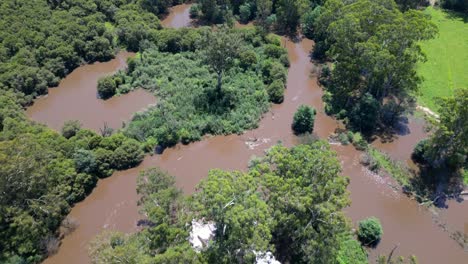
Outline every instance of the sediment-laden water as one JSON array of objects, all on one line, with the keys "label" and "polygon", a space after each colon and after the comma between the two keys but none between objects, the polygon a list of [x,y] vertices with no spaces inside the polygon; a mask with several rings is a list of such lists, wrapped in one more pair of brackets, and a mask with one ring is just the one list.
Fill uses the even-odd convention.
[{"label": "sediment-laden water", "polygon": [[[65,237],[57,254],[47,259],[44,263],[89,263],[87,252],[88,242],[96,235],[105,230],[116,230],[124,232],[133,232],[137,230],[137,221],[143,217],[138,213],[136,186],[136,177],[142,169],[158,166],[175,176],[177,185],[187,193],[193,192],[198,182],[205,177],[210,169],[217,168],[229,170],[245,170],[251,157],[263,155],[264,151],[280,141],[288,147],[298,143],[290,128],[293,115],[298,106],[302,104],[313,105],[318,111],[315,123],[315,133],[321,138],[326,139],[340,124],[323,113],[322,90],[317,83],[317,78],[311,75],[314,67],[309,58],[309,53],[313,45],[312,41],[305,39],[295,43],[285,39],[282,43],[287,47],[291,65],[289,71],[284,103],[277,105],[273,105],[270,111],[264,116],[257,129],[238,135],[208,137],[201,141],[168,149],[161,155],[147,156],[139,167],[114,173],[111,177],[100,181],[90,196],[75,206],[69,216],[79,222],[79,227],[71,234]],[[344,210],[354,223],[369,216],[376,216],[381,220],[384,231],[383,239],[377,248],[370,251],[372,259],[379,254],[388,254],[396,246],[395,255],[416,255],[421,263],[466,263],[468,255],[448,234],[433,221],[433,214],[397,190],[392,189],[387,183],[393,183],[392,179],[384,178],[373,174],[359,164],[360,153],[351,146],[332,145],[343,165],[343,174],[350,177],[349,191],[352,205]],[[393,141],[385,144],[377,142],[373,144],[396,159],[407,161],[414,145],[424,136],[423,123],[411,117],[409,122]],[[167,26],[176,27],[187,26],[190,22],[188,15],[188,4],[170,9],[171,13],[162,24]],[[444,220],[455,223],[459,227],[468,223],[468,207],[465,203],[448,207]],[[56,118],[60,118],[60,113],[55,113]],[[94,88],[96,83],[90,83]]]}]

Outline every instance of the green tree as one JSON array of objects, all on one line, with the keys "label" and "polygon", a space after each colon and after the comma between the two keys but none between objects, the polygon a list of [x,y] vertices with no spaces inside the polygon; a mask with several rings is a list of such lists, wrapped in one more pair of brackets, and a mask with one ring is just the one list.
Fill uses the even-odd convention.
[{"label": "green tree", "polygon": [[224,0],[199,0],[196,2],[200,5],[200,9],[202,14],[202,19],[208,22],[213,23],[223,23],[230,19],[229,17],[232,15],[232,10],[230,10],[230,1]]},{"label": "green tree", "polygon": [[382,227],[379,220],[375,217],[371,217],[366,219],[359,222],[358,237],[359,239],[364,245],[369,246],[375,246],[380,240],[383,233]]},{"label": "green tree", "polygon": [[282,103],[284,99],[284,92],[285,88],[283,82],[280,80],[276,80],[267,87],[267,90],[270,100],[271,101],[275,103]]},{"label": "green tree", "polygon": [[278,0],[276,3],[276,11],[278,19],[278,23],[284,31],[289,34],[295,34],[300,23],[300,19],[302,15],[309,7],[309,2],[306,0]]},{"label": "green tree", "polygon": [[[372,96],[378,104],[377,113],[373,114],[377,116],[377,127],[392,125],[388,121],[394,120],[408,108],[414,94],[417,90],[420,79],[416,71],[416,63],[424,58],[419,45],[420,41],[432,38],[436,32],[436,28],[422,12],[413,10],[402,13],[393,1],[377,0],[379,1],[361,0],[346,2],[335,0],[329,0],[321,9],[320,15],[316,22],[315,35],[318,50],[324,51],[328,50],[327,56],[335,61],[328,83],[327,88],[331,95],[329,102],[333,106],[333,113],[338,114],[342,109],[347,112],[340,118],[348,117],[351,122],[360,120],[350,116],[354,108],[359,108],[360,100],[370,102],[368,95]],[[353,125],[360,128],[360,124]],[[370,19],[374,22],[369,24]]]},{"label": "green tree", "polygon": [[267,32],[268,31],[270,26],[272,26],[268,22],[268,18],[271,14],[273,5],[273,2],[270,0],[256,0],[256,9],[257,7],[256,16],[256,22],[262,30],[263,32]]},{"label": "green tree", "polygon": [[[249,172],[212,170],[207,177],[199,185],[196,192],[187,198],[183,198],[180,191],[174,185],[175,179],[158,169],[148,169],[141,174],[138,180],[138,191],[142,198],[143,208],[150,222],[145,230],[129,237],[119,235],[115,238],[98,239],[97,244],[93,246],[92,255],[94,263],[102,263],[104,259],[113,264],[115,256],[123,257],[122,253],[128,252],[133,259],[144,260],[151,257],[153,263],[246,263],[255,262],[255,255],[253,251],[262,252],[271,251],[279,261],[287,263],[335,263],[341,259],[353,256],[359,260],[363,258],[359,245],[341,242],[350,239],[350,227],[342,209],[349,204],[346,188],[348,179],[340,175],[341,168],[335,153],[331,151],[326,142],[316,142],[309,145],[300,145],[290,149],[278,145],[271,148],[265,157],[252,162]],[[190,222],[195,219],[214,223],[216,228],[213,239],[198,254],[193,251],[186,239],[191,229]]]},{"label": "green tree", "polygon": [[144,154],[139,143],[133,139],[126,139],[120,146],[115,149],[114,154],[114,164],[117,169],[126,169],[137,166],[144,158]]},{"label": "green tree", "polygon": [[223,73],[231,68],[234,64],[235,59],[239,56],[240,48],[242,44],[242,39],[238,34],[231,32],[225,26],[213,31],[205,31],[205,35],[202,39],[200,45],[203,49],[203,54],[205,62],[214,70],[217,75],[217,85],[216,87],[218,94],[221,94],[222,79]]},{"label": "green tree", "polygon": [[318,6],[313,9],[311,9],[304,14],[302,18],[302,30],[304,34],[307,38],[313,39],[315,36],[315,32],[316,22],[319,16],[320,16],[321,8],[322,7]]},{"label": "green tree", "polygon": [[79,149],[74,153],[73,158],[75,162],[75,165],[78,171],[90,174],[96,172],[97,166],[96,159],[92,151],[83,149]]},{"label": "green tree", "polygon": [[428,158],[432,166],[437,167],[448,165],[456,170],[466,165],[468,152],[468,89],[456,89],[453,96],[438,99],[440,117],[434,133],[430,138],[424,156]]},{"label": "green tree", "polygon": [[117,86],[112,76],[102,77],[98,82],[98,85],[97,90],[101,98],[106,99],[107,99],[115,95]]},{"label": "green tree", "polygon": [[310,133],[313,131],[316,112],[312,107],[304,105],[301,105],[297,110],[295,114],[294,114],[292,126],[293,131],[297,134]]},{"label": "green tree", "polygon": [[244,23],[248,23],[252,16],[252,11],[251,13],[252,8],[250,4],[248,3],[244,3],[246,4],[241,5],[239,9],[240,19],[241,22]]},{"label": "green tree", "polygon": [[76,135],[76,134],[81,128],[81,123],[77,120],[69,120],[71,121],[66,121],[63,126],[61,131],[63,136],[68,139]]},{"label": "green tree", "polygon": [[349,230],[346,218],[341,210],[349,204],[346,188],[348,179],[340,175],[341,168],[335,154],[330,149],[327,143],[321,142],[316,142],[310,145],[300,145],[291,149],[280,146],[273,147],[267,154],[263,162],[259,163],[252,168],[252,173],[257,173],[262,183],[261,191],[265,196],[266,201],[271,209],[276,225],[272,231],[274,244],[277,251],[277,257],[281,262],[298,263],[313,263],[319,260],[326,263],[334,263],[338,252],[340,235]]}]

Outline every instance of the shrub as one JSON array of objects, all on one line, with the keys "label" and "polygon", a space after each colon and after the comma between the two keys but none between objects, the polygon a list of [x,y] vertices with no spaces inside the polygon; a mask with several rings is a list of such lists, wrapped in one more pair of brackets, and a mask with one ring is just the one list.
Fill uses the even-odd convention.
[{"label": "shrub", "polygon": [[284,92],[285,88],[283,82],[279,80],[277,80],[275,81],[267,87],[267,91],[271,102],[276,103],[282,103],[284,99]]},{"label": "shrub", "polygon": [[273,44],[267,44],[264,51],[267,56],[270,57],[279,59],[283,54],[286,54],[286,51],[280,46]]},{"label": "shrub", "polygon": [[340,133],[338,136],[338,141],[343,145],[349,145],[350,141],[348,136],[347,134],[343,132],[344,133]]},{"label": "shrub", "polygon": [[427,162],[427,160],[425,156],[426,150],[427,152],[429,145],[429,141],[426,139],[422,139],[424,140],[419,141],[415,147],[412,154],[412,158],[415,162],[423,164]]},{"label": "shrub", "polygon": [[350,237],[345,237],[340,240],[340,249],[338,253],[337,258],[338,264],[368,264],[368,259],[366,251],[362,247],[358,241],[349,236]]},{"label": "shrub", "polygon": [[383,233],[382,227],[380,222],[377,218],[373,217],[371,217],[366,219],[359,222],[358,237],[362,244],[368,246],[375,246],[380,240]]},{"label": "shrub", "polygon": [[360,157],[360,163],[365,166],[369,168],[372,172],[378,172],[381,168],[381,164],[370,154],[369,149],[367,152],[362,154]]},{"label": "shrub", "polygon": [[357,132],[353,134],[352,142],[356,149],[362,151],[366,149],[368,144],[366,140],[363,138],[361,133]]},{"label": "shrub", "polygon": [[108,77],[101,78],[98,82],[98,86],[97,88],[99,96],[103,99],[107,99],[115,95],[117,86],[112,76],[106,76]]},{"label": "shrub", "polygon": [[68,139],[76,135],[78,131],[79,131],[81,127],[81,123],[77,120],[73,120],[69,121],[66,121],[63,126],[61,132],[64,137]]},{"label": "shrub", "polygon": [[298,109],[294,115],[293,119],[292,128],[296,135],[297,134],[302,134],[307,132],[311,133],[313,130],[316,111],[312,107],[304,105],[301,105]]},{"label": "shrub", "polygon": [[139,164],[143,159],[144,155],[142,150],[139,144],[136,140],[132,139],[128,139],[122,143],[122,145],[117,148],[114,152],[114,164],[115,168],[120,169],[127,169],[135,166]]},{"label": "shrub", "polygon": [[94,151],[94,154],[96,159],[97,173],[99,177],[104,178],[109,176],[113,173],[113,169],[112,168],[114,163],[113,156],[113,151],[101,148],[99,148]]},{"label": "shrub", "polygon": [[74,153],[73,158],[75,162],[75,166],[78,172],[81,172],[90,174],[95,172],[97,168],[96,158],[95,157],[92,151],[83,149],[79,149]]},{"label": "shrub", "polygon": [[265,38],[265,39],[268,44],[272,44],[277,46],[281,46],[281,37],[275,34],[268,34]]},{"label": "shrub", "polygon": [[290,63],[289,58],[287,54],[283,54],[282,56],[281,54],[280,61],[284,66],[285,67],[289,68],[290,67]]},{"label": "shrub", "polygon": [[198,18],[200,14],[201,8],[200,10],[200,5],[198,4],[193,4],[190,8],[189,12],[190,16],[190,18],[195,19],[193,18]]},{"label": "shrub", "polygon": [[267,83],[271,83],[276,80],[281,80],[283,83],[286,82],[287,74],[286,75],[287,70],[286,69],[282,64],[278,62],[276,62],[269,64],[267,67],[268,72],[268,76],[266,79]]},{"label": "shrub", "polygon": [[243,52],[239,55],[240,65],[243,69],[247,69],[257,64],[257,58],[255,52],[251,50],[248,50]]}]

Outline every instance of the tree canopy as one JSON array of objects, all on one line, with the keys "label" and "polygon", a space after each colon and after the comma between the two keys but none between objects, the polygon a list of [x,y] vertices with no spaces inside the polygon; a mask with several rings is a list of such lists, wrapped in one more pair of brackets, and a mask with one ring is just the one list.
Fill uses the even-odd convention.
[{"label": "tree canopy", "polygon": [[62,135],[42,125],[35,124],[28,120],[19,106],[20,97],[12,92],[0,91],[0,161],[0,218],[0,249],[0,262],[6,262],[14,259],[28,263],[38,263],[57,243],[58,228],[73,204],[85,198],[88,193],[93,189],[99,177],[105,177],[110,175],[114,169],[122,169],[132,167],[142,161],[143,155],[140,145],[136,140],[128,138],[119,133],[104,138],[89,130],[80,129],[79,125],[75,122],[68,123],[64,128]]},{"label": "tree canopy", "polygon": [[429,138],[422,141],[416,146],[412,157],[417,161],[437,168],[447,166],[454,171],[464,168],[467,169],[468,165],[467,157],[468,153],[468,89],[463,88],[454,90],[454,95],[450,97],[438,98],[439,110],[439,121],[435,123],[434,133]]},{"label": "tree canopy", "polygon": [[145,112],[137,114],[125,129],[125,134],[141,141],[154,142],[163,147],[169,147],[179,142],[187,143],[199,140],[204,134],[225,134],[240,133],[245,130],[255,128],[264,112],[268,111],[269,101],[281,102],[286,81],[286,68],[289,64],[286,51],[280,44],[279,37],[273,34],[263,35],[254,29],[235,29],[219,28],[212,32],[210,28],[201,28],[197,29],[165,29],[158,32],[158,41],[148,44],[140,58],[132,60],[128,69],[120,72],[109,78],[111,83],[120,83],[117,87],[118,93],[124,93],[141,87],[154,92],[158,98],[158,104]]},{"label": "tree canopy", "polygon": [[[342,211],[349,203],[346,187],[349,180],[341,175],[341,168],[335,154],[325,142],[317,142],[310,145],[301,145],[288,149],[280,145],[272,147],[263,158],[253,160],[248,172],[212,170],[206,179],[201,182],[193,195],[185,197],[174,186],[174,179],[158,169],[150,169],[141,173],[139,180],[139,192],[142,196],[142,204],[148,218],[148,228],[137,234],[127,237],[118,234],[108,235],[96,240],[91,250],[93,263],[119,263],[116,257],[126,251],[133,256],[129,264],[142,259],[152,263],[175,263],[182,260],[186,263],[238,263],[255,262],[257,252],[272,252],[278,261],[293,263],[335,263],[339,260],[344,260],[354,255],[356,259],[355,263],[363,263],[366,259],[359,245],[351,242],[349,224]],[[206,242],[204,249],[199,253],[195,253],[188,241],[191,228],[190,222],[194,220],[215,223],[216,228],[214,239]],[[112,236],[122,237],[118,245],[112,243]]]},{"label": "tree canopy", "polygon": [[401,12],[393,1],[382,1],[358,0],[345,2],[338,0],[328,0],[320,10],[320,15],[315,21],[314,37],[317,43],[315,53],[316,57],[323,58],[324,54],[333,62],[330,73],[324,77],[327,91],[326,101],[327,105],[326,109],[328,113],[335,114],[341,118],[347,118],[351,127],[362,132],[369,133],[380,127],[390,127],[398,120],[400,115],[410,106],[417,91],[420,79],[416,71],[416,63],[424,58],[418,43],[422,40],[432,38],[436,32],[436,28],[422,12],[411,9],[405,12]]},{"label": "tree canopy", "polygon": [[[152,39],[152,34],[161,27],[157,15],[171,5],[173,1],[148,1],[126,0],[119,1],[103,0],[56,1],[36,0],[5,0],[0,3],[0,26],[2,30],[0,34],[0,89],[8,89],[25,95],[26,103],[30,103],[35,96],[47,93],[47,87],[57,86],[59,80],[83,63],[112,59],[117,48],[122,46],[134,51],[138,51],[140,41],[146,39]],[[160,7],[155,9],[153,3]]]}]

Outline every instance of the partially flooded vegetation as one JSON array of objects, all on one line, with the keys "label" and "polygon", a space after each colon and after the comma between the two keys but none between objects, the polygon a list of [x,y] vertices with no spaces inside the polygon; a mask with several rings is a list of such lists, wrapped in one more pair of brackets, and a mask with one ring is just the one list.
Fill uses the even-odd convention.
[{"label": "partially flooded vegetation", "polygon": [[[236,263],[268,261],[278,263],[413,263],[459,263],[466,259],[466,203],[461,203],[467,166],[466,93],[464,87],[455,91],[457,97],[441,99],[438,119],[432,123],[432,130],[422,131],[425,122],[405,115],[413,112],[420,81],[415,65],[424,57],[418,44],[434,36],[437,28],[419,10],[422,3],[357,0],[349,2],[338,0],[314,1],[197,1],[187,4],[141,0],[106,1],[88,0],[55,2],[40,0],[29,2],[8,0],[1,4],[0,67],[0,190],[3,194],[0,199],[0,263],[38,263],[48,256],[44,263]],[[200,230],[208,226],[211,232],[193,239],[195,224]],[[463,3],[442,3],[449,8],[464,9]],[[33,103],[25,112],[21,108]]]}]

